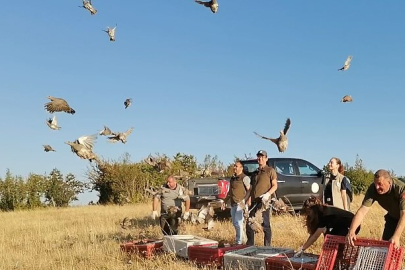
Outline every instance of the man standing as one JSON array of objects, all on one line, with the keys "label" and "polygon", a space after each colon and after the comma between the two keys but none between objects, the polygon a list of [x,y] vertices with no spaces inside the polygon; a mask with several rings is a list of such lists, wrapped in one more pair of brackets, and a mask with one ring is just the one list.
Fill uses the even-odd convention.
[{"label": "man standing", "polygon": [[160,224],[162,231],[163,235],[177,235],[178,231],[179,219],[181,218],[182,204],[183,200],[185,203],[185,212],[182,219],[186,219],[189,217],[190,199],[188,195],[188,190],[182,186],[178,184],[176,180],[173,176],[169,176],[165,185],[163,185],[158,193],[154,195],[153,202],[153,207],[152,218],[155,219],[158,215],[157,211],[160,200],[161,205],[161,209]]},{"label": "man standing", "polygon": [[243,230],[244,213],[245,207],[245,203],[249,197],[250,193],[250,178],[243,173],[243,166],[240,161],[236,161],[234,165],[234,175],[230,181],[230,188],[226,198],[224,200],[222,207],[223,210],[226,204],[230,199],[231,203],[231,213],[232,223],[235,228],[236,233],[235,244],[242,244]]},{"label": "man standing", "polygon": [[[269,204],[271,197],[277,189],[277,175],[275,170],[271,167],[267,166],[268,157],[267,156],[267,152],[263,150],[259,150],[257,154],[257,159],[259,166],[252,176],[252,189],[250,197],[250,211],[249,216],[252,217],[256,215],[256,211],[260,211],[262,207]],[[271,241],[272,235],[270,223],[270,208],[266,208],[262,213],[263,220],[264,242],[264,246],[271,246]],[[247,241],[246,245],[254,245],[254,241],[255,233],[248,223],[246,226]]]},{"label": "man standing", "polygon": [[405,184],[398,180],[392,178],[387,170],[379,169],[374,175],[374,183],[370,185],[366,193],[361,206],[355,215],[350,227],[347,237],[348,242],[353,246],[356,239],[355,231],[361,223],[369,209],[376,200],[381,207],[387,211],[387,214],[384,216],[385,220],[385,225],[382,237],[382,240],[387,240],[394,244],[397,249],[400,245],[400,238],[405,226]]}]

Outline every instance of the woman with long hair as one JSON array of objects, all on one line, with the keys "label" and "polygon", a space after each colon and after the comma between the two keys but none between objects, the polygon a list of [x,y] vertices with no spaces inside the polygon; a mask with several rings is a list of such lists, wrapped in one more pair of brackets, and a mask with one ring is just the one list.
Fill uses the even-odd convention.
[{"label": "woman with long hair", "polygon": [[[323,204],[320,199],[319,199],[314,196],[312,196],[304,202],[303,211],[304,216],[305,214],[305,226],[309,234],[310,235],[305,243],[298,250],[295,254],[295,256],[299,256],[315,242],[319,237],[322,233],[325,237],[328,234],[342,236],[347,236],[349,228],[354,217],[354,214],[350,212],[336,207]],[[360,227],[356,230],[356,234],[358,234]]]},{"label": "woman with long hair", "polygon": [[325,185],[323,203],[330,205],[346,210],[350,210],[350,205],[352,198],[352,191],[350,181],[347,177],[344,176],[344,168],[340,159],[333,156],[329,161],[328,166],[330,173],[325,176]]}]

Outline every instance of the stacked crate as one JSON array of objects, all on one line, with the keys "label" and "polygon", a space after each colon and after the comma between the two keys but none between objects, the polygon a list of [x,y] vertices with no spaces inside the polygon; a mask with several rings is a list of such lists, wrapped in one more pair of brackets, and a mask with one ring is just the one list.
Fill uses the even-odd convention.
[{"label": "stacked crate", "polygon": [[189,260],[194,262],[199,265],[218,267],[223,267],[223,257],[225,253],[241,249],[248,247],[247,245],[236,245],[232,246],[218,247],[218,245],[213,245],[209,246],[189,246],[188,251]]}]

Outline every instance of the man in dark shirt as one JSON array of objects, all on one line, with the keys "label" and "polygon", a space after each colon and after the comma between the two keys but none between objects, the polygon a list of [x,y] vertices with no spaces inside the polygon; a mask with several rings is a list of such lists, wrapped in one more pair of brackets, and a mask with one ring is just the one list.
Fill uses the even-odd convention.
[{"label": "man in dark shirt", "polygon": [[[267,152],[263,150],[259,150],[257,154],[257,159],[259,164],[259,168],[257,170],[253,175],[251,179],[252,183],[252,187],[250,199],[250,209],[249,217],[254,217],[257,211],[261,210],[264,205],[268,205],[272,195],[274,194],[277,189],[277,175],[274,168],[267,166],[268,157],[267,156]],[[272,235],[270,223],[270,209],[268,208],[262,212],[263,221],[264,241],[264,246],[271,246],[271,239]],[[254,245],[254,241],[255,233],[251,227],[248,222],[246,226],[247,241],[246,245]]]},{"label": "man in dark shirt", "polygon": [[354,245],[354,240],[356,240],[355,231],[362,221],[369,209],[376,200],[381,207],[387,211],[385,218],[385,224],[382,239],[392,242],[396,248],[400,246],[400,238],[405,226],[405,184],[398,180],[392,178],[387,170],[379,169],[374,175],[374,183],[370,185],[366,193],[361,206],[355,215],[350,227],[347,237],[350,244]]}]

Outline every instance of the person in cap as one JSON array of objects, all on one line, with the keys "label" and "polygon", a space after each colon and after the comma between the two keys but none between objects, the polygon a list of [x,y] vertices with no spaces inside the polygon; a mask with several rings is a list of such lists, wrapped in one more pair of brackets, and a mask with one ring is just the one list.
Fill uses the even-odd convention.
[{"label": "person in cap", "polygon": [[161,205],[160,226],[164,235],[178,235],[178,230],[179,220],[181,219],[182,211],[182,202],[185,201],[185,212],[183,216],[185,220],[189,218],[190,200],[188,190],[179,184],[177,182],[174,176],[168,176],[166,184],[161,187],[159,192],[154,195],[152,208],[153,206],[152,218],[156,219],[158,215],[157,211],[160,200]]},{"label": "person in cap", "polygon": [[353,246],[356,239],[355,231],[360,225],[368,211],[374,202],[377,202],[388,213],[384,216],[385,220],[385,223],[382,240],[390,241],[397,249],[400,245],[400,238],[405,226],[405,184],[399,180],[393,179],[388,171],[383,169],[377,170],[374,175],[374,183],[371,184],[367,190],[361,206],[356,213],[349,230],[347,237],[348,242]]},{"label": "person in cap", "polygon": [[229,191],[226,198],[225,198],[221,208],[224,209],[229,200],[231,203],[231,213],[232,223],[236,231],[235,244],[242,244],[243,230],[244,217],[245,203],[248,199],[250,194],[251,182],[250,178],[243,173],[243,164],[239,161],[234,162],[234,174],[230,181],[230,186]]},{"label": "person in cap", "polygon": [[[270,246],[271,242],[272,234],[270,222],[270,211],[269,203],[272,197],[275,193],[277,189],[277,175],[275,170],[267,165],[268,158],[266,150],[261,150],[257,152],[257,159],[259,166],[257,170],[253,173],[251,177],[252,187],[250,197],[249,217],[254,217],[257,211],[262,211],[263,222],[262,224],[264,235],[264,246]],[[250,223],[246,223],[247,245],[254,245],[255,232],[249,224]]]}]

